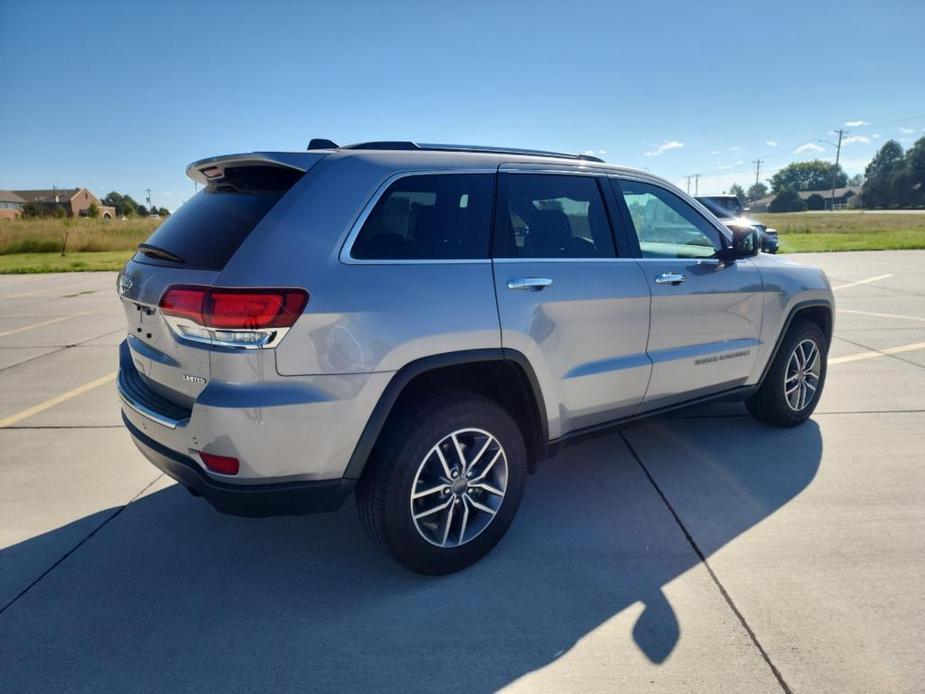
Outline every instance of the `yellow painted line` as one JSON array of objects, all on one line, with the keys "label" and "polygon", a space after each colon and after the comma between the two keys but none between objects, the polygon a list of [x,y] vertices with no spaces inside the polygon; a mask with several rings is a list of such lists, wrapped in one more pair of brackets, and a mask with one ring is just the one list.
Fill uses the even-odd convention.
[{"label": "yellow painted line", "polygon": [[837,311],[841,313],[864,315],[878,317],[893,318],[924,322],[925,322],[925,318],[920,317],[897,314],[870,312],[854,310],[842,309],[838,308]]},{"label": "yellow painted line", "polygon": [[870,359],[917,350],[925,349],[925,342],[920,342],[911,344],[888,348],[878,351],[871,351],[829,359],[827,364],[832,365]]},{"label": "yellow painted line", "polygon": [[833,291],[875,282],[895,276],[892,274],[885,274],[882,275],[865,279],[838,286],[832,287]]},{"label": "yellow painted line", "polygon": [[12,426],[17,423],[29,417],[36,415],[53,407],[83,394],[99,386],[113,381],[117,377],[117,372],[113,372],[88,383],[87,383],[14,414],[0,420],[0,429]]},{"label": "yellow painted line", "polygon": [[69,316],[59,317],[51,319],[41,322],[9,330],[4,332],[0,332],[0,337],[4,337],[26,331],[36,328],[57,323],[77,317],[87,315],[91,313],[89,310],[85,312],[76,313]]},{"label": "yellow painted line", "polygon": [[5,299],[21,298],[22,297],[65,289],[81,286],[91,286],[86,284],[86,282],[79,282],[40,289],[22,293],[3,296],[0,296],[0,298]]}]

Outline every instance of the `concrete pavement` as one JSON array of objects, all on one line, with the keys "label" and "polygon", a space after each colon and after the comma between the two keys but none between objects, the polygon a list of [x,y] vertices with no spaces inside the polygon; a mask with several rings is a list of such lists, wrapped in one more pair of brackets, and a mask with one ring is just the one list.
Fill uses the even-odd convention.
[{"label": "concrete pavement", "polygon": [[257,520],[221,516],[164,478],[138,454],[121,428],[111,375],[123,330],[112,273],[0,277],[0,685],[7,692],[59,690],[339,691],[679,691],[918,691],[924,674],[922,576],[925,565],[925,475],[919,462],[925,437],[925,348],[887,353],[925,340],[925,251],[794,255],[827,268],[840,304],[826,392],[812,421],[794,430],[776,430],[753,422],[739,405],[722,404],[688,410],[567,448],[530,479],[522,511],[508,536],[486,560],[457,575],[436,579],[409,574],[378,553],[362,534],[351,502],[333,515]]}]

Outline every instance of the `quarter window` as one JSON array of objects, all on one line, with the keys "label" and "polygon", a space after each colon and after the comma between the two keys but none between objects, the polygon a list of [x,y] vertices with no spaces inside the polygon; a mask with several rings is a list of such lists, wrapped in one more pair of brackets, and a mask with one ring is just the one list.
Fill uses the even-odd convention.
[{"label": "quarter window", "polygon": [[639,242],[643,258],[713,258],[720,245],[718,233],[710,223],[679,197],[660,187],[634,181],[620,180],[619,185],[627,205]]},{"label": "quarter window", "polygon": [[393,183],[380,198],[365,222],[352,247],[351,256],[357,259],[383,260],[424,259],[482,259],[488,257],[493,199],[494,179],[493,174],[436,174],[406,176]]},{"label": "quarter window", "polygon": [[496,257],[559,258],[582,258],[613,257],[615,253],[613,238],[597,181],[594,177],[540,174],[507,174],[502,177],[503,201],[499,216],[495,250]]}]

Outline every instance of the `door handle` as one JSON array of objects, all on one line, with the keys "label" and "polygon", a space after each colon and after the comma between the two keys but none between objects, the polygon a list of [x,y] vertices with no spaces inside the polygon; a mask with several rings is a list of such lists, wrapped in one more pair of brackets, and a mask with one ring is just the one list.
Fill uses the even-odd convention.
[{"label": "door handle", "polygon": [[551,285],[553,279],[540,277],[526,277],[522,278],[512,279],[507,282],[507,288],[515,290],[522,290],[539,291]]},{"label": "door handle", "polygon": [[678,273],[666,272],[656,277],[655,280],[656,284],[671,284],[672,286],[676,286],[687,280],[686,276]]}]

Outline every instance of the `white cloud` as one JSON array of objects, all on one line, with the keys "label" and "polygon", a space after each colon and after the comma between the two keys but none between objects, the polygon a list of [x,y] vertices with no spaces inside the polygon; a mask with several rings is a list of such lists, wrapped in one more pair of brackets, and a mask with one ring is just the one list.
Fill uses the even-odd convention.
[{"label": "white cloud", "polygon": [[607,150],[601,149],[600,148],[597,152],[598,155],[605,155],[607,154]]},{"label": "white cloud", "polygon": [[915,132],[914,128],[910,128],[904,127],[899,129],[900,132],[906,134],[911,134]]},{"label": "white cloud", "polygon": [[872,135],[873,139],[879,139],[883,136],[879,133],[876,133]]},{"label": "white cloud", "polygon": [[815,152],[821,152],[825,149],[813,143],[805,143],[799,146],[794,150],[794,154],[801,154]]},{"label": "white cloud", "polygon": [[655,157],[660,155],[667,151],[675,149],[683,148],[684,144],[682,142],[675,140],[667,141],[649,151],[644,153],[647,157]]},{"label": "white cloud", "polygon": [[740,150],[740,147],[738,146],[732,146],[728,148],[731,151],[736,151],[736,152]]},{"label": "white cloud", "polygon": [[844,124],[845,127],[858,127],[868,125],[867,121],[861,120],[854,120],[850,121],[846,121]]},{"label": "white cloud", "polygon": [[870,138],[863,136],[859,136],[850,136],[843,139],[843,144],[870,144]]},{"label": "white cloud", "polygon": [[715,156],[719,154],[719,151],[717,150],[713,150],[708,153],[712,156]]},{"label": "white cloud", "polygon": [[778,143],[774,140],[767,140],[765,144],[770,147],[777,147]]}]

